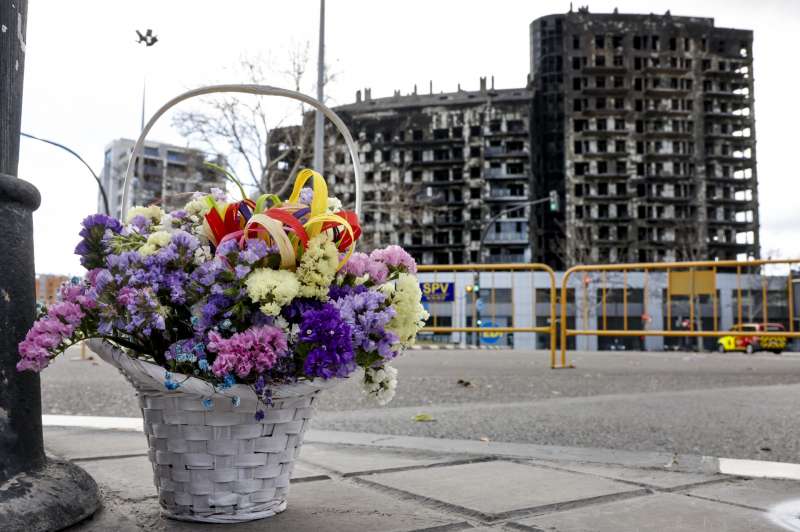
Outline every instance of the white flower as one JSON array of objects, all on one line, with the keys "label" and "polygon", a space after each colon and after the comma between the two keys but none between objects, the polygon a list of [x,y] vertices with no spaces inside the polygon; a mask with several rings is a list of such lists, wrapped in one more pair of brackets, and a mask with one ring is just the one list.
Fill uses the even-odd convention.
[{"label": "white flower", "polygon": [[203,198],[204,196],[201,197],[190,201],[184,206],[184,209],[190,217],[190,220],[196,223],[212,209]]},{"label": "white flower", "polygon": [[198,266],[206,262],[210,261],[213,257],[209,246],[205,245],[203,246],[199,246],[195,251],[193,260],[194,264]]},{"label": "white flower", "polygon": [[139,206],[133,206],[127,213],[125,222],[130,223],[133,218],[140,215],[154,222],[159,223],[164,213],[160,207],[154,205],[149,207]]},{"label": "white flower", "polygon": [[245,283],[249,297],[256,303],[261,303],[261,311],[270,316],[279,316],[282,307],[288,304],[297,296],[300,289],[300,285],[295,274],[287,270],[274,270],[266,268],[258,268],[247,276]]},{"label": "white flower", "polygon": [[372,397],[381,405],[386,405],[392,400],[396,392],[397,384],[397,376],[398,372],[396,368],[386,364],[380,368],[366,368],[365,371],[363,385],[363,392]]},{"label": "white flower", "polygon": [[328,212],[334,213],[342,210],[343,204],[338,198],[334,197],[328,197],[327,208]]},{"label": "white flower", "polygon": [[400,273],[395,284],[387,283],[378,288],[387,296],[388,301],[395,310],[395,315],[386,326],[386,330],[393,332],[398,335],[402,347],[409,347],[415,343],[417,333],[424,325],[429,316],[428,312],[424,308],[421,303],[422,294],[416,277],[406,273]]}]

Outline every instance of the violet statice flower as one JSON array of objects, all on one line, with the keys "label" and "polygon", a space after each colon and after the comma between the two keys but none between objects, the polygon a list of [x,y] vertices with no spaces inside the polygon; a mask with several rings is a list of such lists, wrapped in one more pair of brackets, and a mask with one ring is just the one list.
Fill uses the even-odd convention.
[{"label": "violet statice flower", "polygon": [[417,270],[417,266],[415,260],[401,247],[397,245],[391,245],[383,249],[374,250],[370,255],[370,259],[377,262],[385,264],[386,266],[404,270],[407,273],[416,274]]},{"label": "violet statice flower", "polygon": [[369,289],[364,285],[341,285],[332,284],[329,289],[328,295],[330,300],[337,300],[349,295],[354,294],[361,293],[366,291]]},{"label": "violet statice flower", "polygon": [[301,344],[313,344],[306,356],[303,369],[306,376],[327,379],[335,377],[345,378],[356,369],[355,357],[351,337],[352,332],[350,326],[343,321],[338,309],[329,303],[322,303],[319,308],[305,311],[300,325],[299,340]]},{"label": "violet statice flower", "polygon": [[300,190],[299,199],[300,203],[302,203],[306,205],[310,205],[313,199],[313,189],[309,187],[305,187]]},{"label": "violet statice flower", "polygon": [[263,326],[250,328],[225,339],[215,331],[209,332],[208,351],[218,353],[211,367],[212,372],[219,378],[234,373],[241,379],[247,379],[254,370],[258,374],[262,373],[273,367],[279,358],[285,356],[288,352],[287,341],[283,331],[276,327],[270,326]]},{"label": "violet statice flower", "polygon": [[343,320],[349,325],[352,331],[352,342],[354,347],[368,353],[377,353],[383,360],[392,360],[398,353],[391,348],[399,341],[397,335],[384,329],[395,314],[395,310],[390,306],[385,306],[386,297],[383,293],[375,291],[363,291],[345,296],[335,302]]},{"label": "violet statice flower", "polygon": [[107,243],[112,234],[119,234],[122,230],[122,224],[116,219],[103,214],[95,214],[87,217],[82,221],[82,229],[79,234],[83,238],[75,248],[75,253],[81,257],[80,262],[85,268],[90,269],[104,266],[104,257],[107,252]]}]

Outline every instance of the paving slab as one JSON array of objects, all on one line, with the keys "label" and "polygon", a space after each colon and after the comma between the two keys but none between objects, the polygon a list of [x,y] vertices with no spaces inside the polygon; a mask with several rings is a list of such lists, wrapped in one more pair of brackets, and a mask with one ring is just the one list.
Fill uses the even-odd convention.
[{"label": "paving slab", "polygon": [[113,430],[93,430],[76,428],[46,427],[44,431],[44,438],[45,448],[52,453],[72,460],[113,456],[127,456],[147,453],[147,440],[142,432]]},{"label": "paving slab", "polygon": [[649,468],[628,468],[615,466],[568,462],[562,462],[534,460],[533,463],[580,473],[594,475],[638,484],[658,489],[669,490],[710,482],[719,481],[730,477],[718,475],[679,472]]},{"label": "paving slab", "polygon": [[345,476],[351,476],[356,474],[389,469],[402,468],[422,467],[454,460],[463,459],[464,455],[457,455],[417,451],[397,450],[342,446],[315,443],[304,445],[299,458],[305,463],[321,467]]},{"label": "paving slab", "polygon": [[152,466],[147,456],[137,456],[136,457],[105,459],[78,462],[80,466],[88,472],[105,491],[117,497],[127,500],[136,500],[158,496],[154,483]]},{"label": "paving slab", "polygon": [[490,461],[477,463],[436,467],[360,477],[361,481],[383,486],[449,505],[452,509],[486,520],[500,519],[526,512],[540,511],[612,497],[628,497],[646,493],[644,489],[607,479],[505,461]]},{"label": "paving slab", "polygon": [[782,530],[771,523],[763,512],[670,493],[660,493],[628,500],[612,502],[514,521],[526,529],[542,532],[686,532],[768,532]]},{"label": "paving slab", "polygon": [[800,481],[757,479],[742,479],[724,483],[696,487],[686,491],[685,493],[710,499],[720,501],[767,510],[783,502],[800,499]]},{"label": "paving slab", "polygon": [[[156,498],[127,502],[123,506],[125,513],[136,521],[141,530],[161,532],[170,531],[268,532],[272,531],[313,532],[375,531],[388,532],[406,532],[426,530],[452,530],[469,529],[469,525],[459,519],[421,505],[415,501],[393,497],[379,491],[366,489],[348,480],[324,480],[292,484],[290,492],[288,510],[276,516],[248,523],[217,525],[179,522],[160,517],[160,510]],[[97,532],[110,529],[86,528],[79,532]]]}]

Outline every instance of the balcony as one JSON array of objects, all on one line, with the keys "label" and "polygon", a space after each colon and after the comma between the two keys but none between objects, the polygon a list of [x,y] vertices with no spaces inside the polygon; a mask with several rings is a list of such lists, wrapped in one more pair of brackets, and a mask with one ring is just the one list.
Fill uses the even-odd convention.
[{"label": "balcony", "polygon": [[503,244],[516,243],[527,244],[529,241],[529,232],[490,232],[486,237],[484,241],[485,244]]},{"label": "balcony", "polygon": [[521,173],[509,173],[505,170],[493,168],[486,169],[485,178],[490,179],[528,179],[529,175],[523,172]]},{"label": "balcony", "polygon": [[524,254],[501,254],[497,255],[489,255],[486,262],[495,264],[500,263],[522,263],[527,262]]},{"label": "balcony", "polygon": [[528,199],[527,195],[523,192],[518,191],[510,189],[496,188],[491,188],[489,198],[499,200],[505,200],[524,201]]}]

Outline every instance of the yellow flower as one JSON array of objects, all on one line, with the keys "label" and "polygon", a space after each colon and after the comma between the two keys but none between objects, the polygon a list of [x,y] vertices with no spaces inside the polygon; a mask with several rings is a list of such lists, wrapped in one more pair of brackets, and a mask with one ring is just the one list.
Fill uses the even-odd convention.
[{"label": "yellow flower", "polygon": [[138,249],[140,255],[145,256],[152,255],[160,248],[166,247],[169,243],[171,239],[170,233],[163,231],[156,231],[148,236],[147,242]]},{"label": "yellow flower", "polygon": [[300,284],[300,296],[315,298],[327,301],[329,288],[333,281],[338,267],[339,257],[337,248],[327,235],[320,234],[310,240],[307,248],[301,258],[300,264],[297,269],[297,278]]},{"label": "yellow flower", "polygon": [[160,222],[164,213],[160,207],[154,205],[149,207],[139,206],[133,206],[127,213],[125,222],[130,223],[133,218],[140,215],[157,223]]},{"label": "yellow flower", "polygon": [[287,270],[275,270],[264,268],[259,268],[250,273],[245,282],[249,297],[256,303],[261,303],[261,311],[270,316],[279,316],[282,307],[290,303],[298,294],[300,287],[298,280],[295,274]]}]

